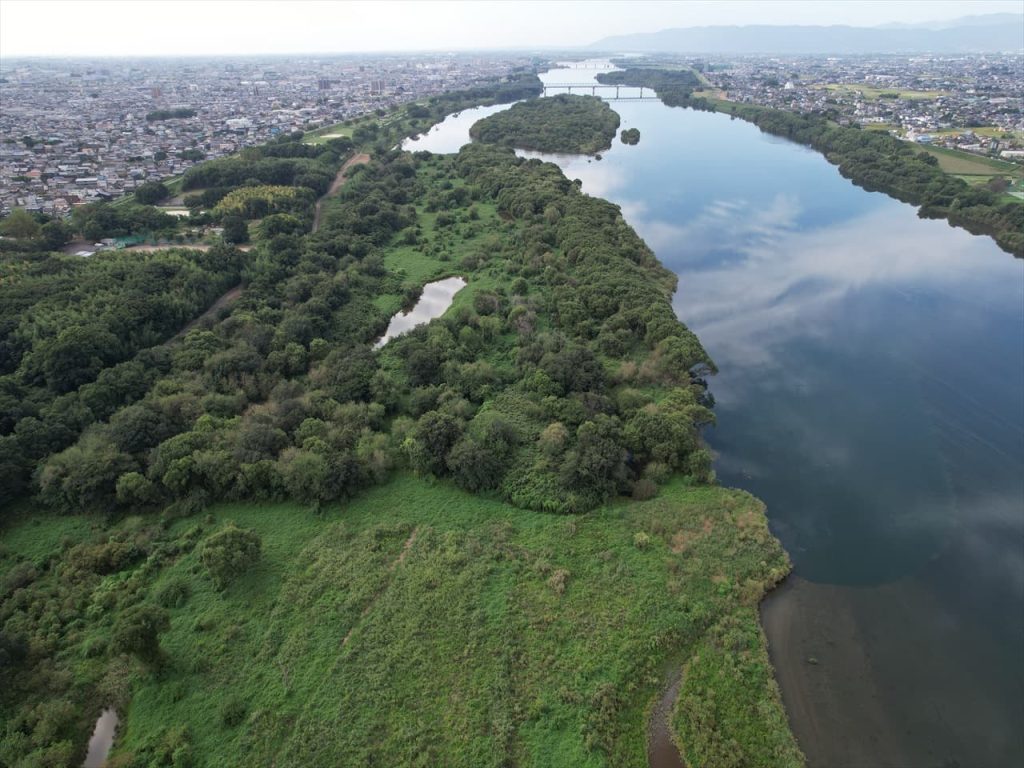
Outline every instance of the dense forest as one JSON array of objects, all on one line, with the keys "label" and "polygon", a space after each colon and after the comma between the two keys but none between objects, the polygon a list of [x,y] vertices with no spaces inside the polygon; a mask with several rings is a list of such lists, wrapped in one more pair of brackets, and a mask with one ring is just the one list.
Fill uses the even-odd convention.
[{"label": "dense forest", "polygon": [[[581,194],[555,166],[518,160],[510,151],[480,145],[465,149],[441,182],[422,169],[428,160],[395,153],[365,168],[344,189],[339,199],[360,201],[328,212],[321,230],[305,239],[283,233],[260,243],[241,268],[247,289],[231,322],[187,333],[165,357],[166,372],[141,400],[87,431],[75,446],[53,454],[35,475],[40,497],[59,510],[182,503],[197,507],[220,498],[300,498],[322,502],[346,496],[376,476],[369,455],[438,476],[450,476],[469,490],[496,489],[519,506],[555,511],[584,511],[619,493],[645,493],[676,468],[706,478],[711,461],[696,432],[712,418],[689,371],[712,366],[699,343],[675,318],[668,300],[676,283],[611,204]],[[224,274],[195,276],[191,293],[155,268],[112,281],[117,290],[145,298],[140,308],[159,317],[149,322],[127,302],[54,274],[24,285],[27,297],[10,316],[13,387],[8,404],[8,456],[22,456],[24,419],[97,378],[101,371],[164,339],[239,277],[238,254],[230,249],[198,255]],[[450,268],[477,285],[495,285],[446,322],[411,333],[375,356],[368,347],[387,323],[387,313],[373,306],[374,297],[388,292],[388,276],[373,255],[397,236],[429,257],[467,250]],[[360,443],[385,445],[387,433],[398,436],[398,450],[362,453]],[[329,414],[334,430],[309,432],[308,419],[324,421]],[[160,289],[182,300],[177,311],[166,311]],[[81,264],[82,273],[99,272],[107,258]],[[82,414],[70,432],[79,434],[92,419]],[[25,397],[27,385],[38,387],[38,407]],[[351,415],[352,422],[341,428],[336,407]],[[425,232],[418,208],[434,220]],[[480,219],[483,205],[495,212],[490,220]],[[124,270],[127,256],[113,257],[113,264]],[[216,161],[204,178],[218,178]],[[303,446],[316,433],[316,451]]]},{"label": "dense forest", "polygon": [[619,116],[600,97],[560,94],[553,97],[519,102],[509,109],[480,120],[471,127],[470,134],[475,141],[536,151],[593,154],[609,148],[619,125]]},{"label": "dense forest", "polygon": [[904,202],[919,206],[919,215],[928,218],[942,218],[975,234],[992,236],[1002,249],[1018,257],[1024,257],[1024,206],[1016,202],[1002,202],[998,194],[982,187],[973,187],[963,180],[943,172],[934,157],[916,151],[913,145],[884,133],[835,124],[824,115],[802,114],[745,104],[718,101],[692,95],[696,80],[690,71],[630,69],[597,75],[601,82],[654,87],[664,104],[713,111],[722,111],[753,123],[764,131],[814,148],[839,167],[839,172],[864,189],[884,192]]},{"label": "dense forest", "polygon": [[[391,150],[417,119],[406,111],[326,148],[293,136],[190,170],[182,185],[217,217],[267,220],[306,213],[351,148],[373,153],[322,206],[320,228],[266,232],[246,252],[223,244],[208,250],[102,254],[88,260],[21,252],[4,255],[0,297],[4,360],[0,446],[5,502],[0,521],[0,762],[16,766],[69,765],[79,760],[100,702],[128,715],[113,762],[119,766],[306,765],[643,765],[646,703],[657,693],[665,663],[685,661],[689,671],[672,724],[693,764],[795,766],[801,762],[779,702],[756,617],[756,601],[789,567],[754,498],[717,488],[699,429],[713,420],[703,378],[715,365],[671,308],[675,279],[625,222],[617,206],[586,195],[554,165],[517,158],[509,148],[473,143],[453,157]],[[456,274],[468,281],[445,316],[373,350],[391,315],[415,302],[425,283]],[[241,283],[238,299],[194,321],[221,291]]]}]

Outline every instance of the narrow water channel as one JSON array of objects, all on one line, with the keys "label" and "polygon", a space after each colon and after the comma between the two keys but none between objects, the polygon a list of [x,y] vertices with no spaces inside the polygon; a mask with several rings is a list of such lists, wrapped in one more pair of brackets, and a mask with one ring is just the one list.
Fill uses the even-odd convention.
[{"label": "narrow water channel", "polygon": [[671,722],[673,710],[681,689],[682,675],[680,668],[675,668],[670,674],[665,688],[656,702],[649,719],[647,741],[647,754],[649,768],[685,768],[679,749],[673,739]]},{"label": "narrow water channel", "polygon": [[113,743],[119,721],[118,715],[114,709],[108,708],[103,710],[95,725],[93,733],[89,741],[85,760],[82,768],[102,768],[105,764]]}]

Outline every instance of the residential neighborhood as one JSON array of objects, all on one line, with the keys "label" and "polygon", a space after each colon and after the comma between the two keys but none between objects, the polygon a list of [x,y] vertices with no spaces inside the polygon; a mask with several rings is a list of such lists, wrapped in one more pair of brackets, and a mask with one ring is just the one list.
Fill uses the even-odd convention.
[{"label": "residential neighborhood", "polygon": [[227,155],[283,132],[312,129],[445,91],[458,89],[532,65],[528,55],[405,54],[373,56],[141,59],[46,59],[0,60],[0,214],[17,207],[53,215],[66,215],[75,205],[120,197],[146,182],[173,178],[201,160]]},{"label": "residential neighborhood", "polygon": [[868,129],[887,130],[905,139],[1006,159],[1020,159],[1024,150],[1024,60],[1018,55],[978,54],[974,55],[731,57],[695,61],[713,92],[727,99],[794,111],[829,113],[841,124],[855,124]]}]

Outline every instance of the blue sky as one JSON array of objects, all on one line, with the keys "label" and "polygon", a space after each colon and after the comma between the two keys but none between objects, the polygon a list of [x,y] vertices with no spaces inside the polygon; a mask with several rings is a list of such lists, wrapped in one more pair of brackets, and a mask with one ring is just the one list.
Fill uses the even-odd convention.
[{"label": "blue sky", "polygon": [[723,24],[848,24],[866,26],[895,22],[922,22],[995,12],[1021,13],[1022,0],[836,0],[757,2],[745,0],[633,2],[601,1],[440,2],[291,0],[31,0],[0,0],[0,56],[149,55],[209,55],[213,54],[347,52],[553,47],[582,45],[613,34],[654,31],[671,27]]}]

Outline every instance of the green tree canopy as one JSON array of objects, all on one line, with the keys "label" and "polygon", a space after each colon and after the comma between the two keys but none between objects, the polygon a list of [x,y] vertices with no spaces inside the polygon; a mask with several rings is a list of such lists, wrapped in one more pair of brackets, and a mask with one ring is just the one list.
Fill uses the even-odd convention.
[{"label": "green tree canopy", "polygon": [[17,239],[25,239],[37,237],[40,232],[40,224],[25,209],[15,208],[0,224],[0,234]]},{"label": "green tree canopy", "polygon": [[153,205],[167,198],[170,193],[167,187],[163,183],[154,181],[155,182],[147,182],[141,185],[135,190],[134,195],[137,202],[144,205]]},{"label": "green tree canopy", "polygon": [[160,655],[159,636],[170,628],[170,618],[167,611],[150,603],[143,603],[128,608],[118,616],[113,631],[113,647],[120,652],[132,654],[147,662],[156,661]]},{"label": "green tree canopy", "polygon": [[218,588],[223,589],[232,581],[247,571],[259,560],[261,553],[261,538],[256,532],[238,527],[230,522],[225,528],[207,538],[201,545],[200,558],[208,573]]}]

